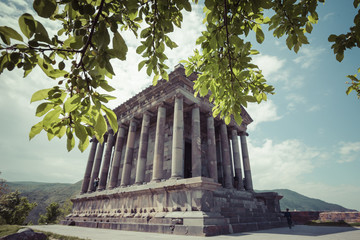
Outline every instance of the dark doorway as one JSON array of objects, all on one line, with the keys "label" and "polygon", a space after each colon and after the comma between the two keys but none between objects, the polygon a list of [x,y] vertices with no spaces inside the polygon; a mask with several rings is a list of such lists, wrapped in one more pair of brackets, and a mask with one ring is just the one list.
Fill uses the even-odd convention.
[{"label": "dark doorway", "polygon": [[184,162],[184,178],[191,178],[192,176],[192,149],[191,142],[187,141],[185,141],[185,145]]}]

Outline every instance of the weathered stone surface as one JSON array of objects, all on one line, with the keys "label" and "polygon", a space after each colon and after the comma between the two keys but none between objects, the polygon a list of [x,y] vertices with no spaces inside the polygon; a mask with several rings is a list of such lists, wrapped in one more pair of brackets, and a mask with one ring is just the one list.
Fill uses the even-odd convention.
[{"label": "weathered stone surface", "polygon": [[[228,127],[219,116],[213,117],[210,112],[214,105],[209,102],[208,96],[202,97],[194,97],[193,81],[197,74],[186,77],[184,68],[179,64],[169,76],[169,81],[160,80],[156,86],[149,87],[130,99],[114,110],[120,125],[115,146],[113,151],[114,140],[111,132],[107,133],[108,138],[104,158],[103,155],[104,145],[98,144],[96,151],[92,150],[83,180],[88,182],[91,165],[92,169],[88,190],[73,199],[73,211],[62,224],[74,224],[78,226],[163,233],[208,236],[280,226],[285,222],[280,213],[279,202],[280,197],[275,193],[253,193],[249,156],[246,143],[246,126],[253,121],[244,108],[241,113],[244,122],[239,126],[232,118]],[[93,180],[99,175],[101,162],[103,163],[99,188],[93,192]],[[240,161],[239,134],[241,135],[241,147],[243,162]],[[245,176],[245,190],[241,176]]]},{"label": "weathered stone surface", "polygon": [[43,233],[34,232],[32,229],[28,228],[23,228],[25,229],[21,229],[16,233],[0,238],[0,240],[46,240],[47,238],[47,236]]},{"label": "weathered stone surface", "polygon": [[319,217],[320,221],[325,222],[329,221],[334,222],[343,221],[349,223],[359,223],[360,221],[360,212],[323,212],[319,214]]}]

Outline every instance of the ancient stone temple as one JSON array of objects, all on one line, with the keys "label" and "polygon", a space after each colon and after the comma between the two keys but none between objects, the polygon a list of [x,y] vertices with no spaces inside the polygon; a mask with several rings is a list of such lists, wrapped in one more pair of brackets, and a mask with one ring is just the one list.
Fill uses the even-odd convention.
[{"label": "ancient stone temple", "polygon": [[101,145],[94,137],[89,155],[82,186],[81,193],[73,199],[73,212],[62,223],[87,227],[106,228],[123,230],[208,236],[283,226],[284,222],[280,213],[279,200],[281,196],[274,192],[254,193],[247,143],[247,125],[253,121],[246,111],[242,109],[243,122],[239,127],[233,119],[228,126],[220,118],[212,116],[212,105],[207,98],[194,97],[193,81],[198,75],[194,73],[187,78],[182,65],[177,65],[174,71],[169,74],[169,81],[162,80],[155,86],[150,86],[113,110],[118,118],[119,128],[116,134],[109,130],[105,141]]}]

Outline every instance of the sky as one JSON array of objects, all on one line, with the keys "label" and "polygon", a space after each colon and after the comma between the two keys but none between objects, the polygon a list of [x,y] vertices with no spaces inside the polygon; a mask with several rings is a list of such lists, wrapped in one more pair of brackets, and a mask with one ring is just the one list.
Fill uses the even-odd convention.
[{"label": "sky", "polygon": [[[327,0],[325,4],[318,7],[319,21],[308,38],[311,45],[303,46],[297,54],[287,48],[284,38],[274,38],[271,33],[266,33],[264,44],[257,44],[253,36],[249,37],[260,54],[253,57],[253,62],[260,67],[269,83],[275,87],[276,94],[268,96],[268,101],[260,104],[252,104],[246,109],[255,121],[248,126],[248,147],[254,188],[260,190],[268,190],[286,188],[307,196],[338,204],[348,208],[360,210],[360,138],[359,134],[360,102],[354,93],[346,95],[346,75],[355,74],[360,66],[360,49],[355,49],[345,52],[345,58],[341,63],[337,62],[327,38],[331,33],[338,34],[347,32],[356,13],[351,0]],[[0,177],[10,181],[28,181],[74,183],[83,178],[89,149],[82,153],[77,149],[67,152],[65,138],[48,141],[46,134],[42,133],[29,142],[28,136],[31,126],[41,120],[34,115],[38,103],[30,103],[32,93],[40,89],[51,87],[57,83],[46,77],[40,69],[36,69],[25,79],[21,71],[4,72],[0,77]],[[152,79],[146,75],[145,68],[138,73],[137,66],[141,59],[135,52],[139,40],[130,33],[122,32],[129,49],[126,61],[112,62],[116,76],[109,83],[117,89],[111,94],[118,97],[107,106],[114,108],[151,84]],[[169,59],[167,63],[171,71],[178,62],[190,56],[196,47],[195,42],[204,27],[201,23],[203,18],[202,5],[193,5],[193,12],[184,14],[183,28],[177,30],[169,36],[179,45],[178,49],[165,51]],[[0,2],[0,26],[6,25],[18,30],[17,19],[24,11],[35,15],[30,0],[8,0]],[[49,23],[43,23],[50,33],[56,33],[56,25]]]}]

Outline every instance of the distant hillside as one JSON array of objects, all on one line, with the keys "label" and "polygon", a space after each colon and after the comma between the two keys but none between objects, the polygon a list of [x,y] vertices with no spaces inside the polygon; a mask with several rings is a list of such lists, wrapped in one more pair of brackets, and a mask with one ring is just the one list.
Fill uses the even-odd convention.
[{"label": "distant hillside", "polygon": [[269,190],[272,191],[277,192],[284,197],[280,200],[280,206],[282,211],[285,211],[287,207],[288,208],[292,211],[294,210],[299,211],[338,211],[342,212],[347,211],[353,211],[353,210],[345,208],[339,205],[326,202],[318,199],[312,198],[307,197],[296,192],[286,189],[277,189],[273,190]]},{"label": "distant hillside", "polygon": [[[33,224],[37,224],[39,216],[39,214],[44,214],[48,205],[52,202],[56,202],[62,205],[66,200],[79,194],[81,188],[82,180],[74,184],[52,183],[26,182],[8,182],[6,183],[12,191],[19,190],[23,196],[27,196],[30,202],[37,202],[38,206],[31,212],[27,220],[32,222]],[[318,199],[310,198],[290,190],[284,189],[277,189],[275,190],[262,190],[258,192],[270,191],[277,192],[284,197],[280,201],[281,210],[288,208],[291,210],[304,211],[352,211],[337,204],[332,204]]]},{"label": "distant hillside", "polygon": [[44,214],[46,212],[46,208],[50,203],[55,202],[59,203],[61,205],[68,199],[76,195],[80,192],[82,181],[80,181],[74,184],[54,183],[28,182],[5,182],[9,187],[11,191],[19,190],[22,196],[26,196],[30,202],[36,202],[38,205],[31,212],[28,218],[27,217],[27,222],[30,221],[34,224],[37,224],[40,214]]}]

